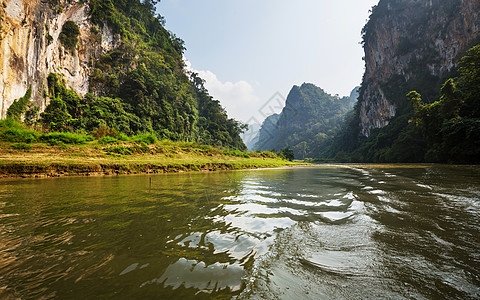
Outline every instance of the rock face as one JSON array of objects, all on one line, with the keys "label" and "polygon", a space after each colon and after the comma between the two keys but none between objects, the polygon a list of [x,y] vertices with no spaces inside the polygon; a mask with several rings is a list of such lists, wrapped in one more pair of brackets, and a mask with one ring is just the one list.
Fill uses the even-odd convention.
[{"label": "rock face", "polygon": [[[89,91],[89,77],[92,71],[92,62],[103,52],[114,47],[119,40],[111,34],[106,25],[101,30],[90,22],[88,5],[85,1],[73,0],[58,1],[58,5],[52,6],[51,1],[37,0],[4,0],[4,5],[0,5],[0,13],[2,20],[0,28],[0,118],[5,118],[7,109],[15,99],[22,97],[30,86],[32,87],[32,100],[43,110],[49,102],[44,96],[47,83],[46,79],[49,73],[61,74],[67,85],[75,90],[78,94],[83,95]],[[79,26],[80,32],[78,44],[73,52],[66,50],[58,39],[64,25],[68,21],[73,21]]]},{"label": "rock face", "polygon": [[258,143],[259,136],[259,132],[261,128],[261,124],[249,124],[246,132],[242,133],[240,136],[249,151],[252,151],[257,143]]},{"label": "rock face", "polygon": [[398,82],[400,77],[412,89],[417,89],[426,85],[426,81],[439,81],[454,68],[459,55],[474,43],[480,41],[480,0],[381,0],[373,10],[371,17],[364,29],[364,43],[366,68],[359,100],[360,104],[360,115],[362,134],[368,137],[372,129],[388,125],[390,119],[396,115],[398,107],[384,87],[395,78]]},{"label": "rock face", "polygon": [[[259,130],[255,145],[252,148],[253,151],[258,150],[270,150],[274,149],[275,145],[275,140],[277,133],[277,129],[276,127],[281,114],[273,114],[266,118],[262,124],[261,128]],[[279,148],[275,150],[280,150]]]}]

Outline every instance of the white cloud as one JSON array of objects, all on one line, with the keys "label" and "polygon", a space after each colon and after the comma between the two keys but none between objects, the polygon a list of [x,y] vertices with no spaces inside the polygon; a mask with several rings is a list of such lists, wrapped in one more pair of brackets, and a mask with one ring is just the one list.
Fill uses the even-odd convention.
[{"label": "white cloud", "polygon": [[185,59],[187,71],[198,73],[201,78],[205,80],[205,86],[213,98],[219,100],[221,104],[226,110],[230,118],[234,118],[241,121],[246,122],[250,121],[254,117],[256,118],[257,113],[260,102],[260,98],[255,94],[255,90],[252,85],[245,81],[231,82],[227,81],[223,82],[212,72],[208,70],[206,71],[198,70],[194,69],[189,61]]}]

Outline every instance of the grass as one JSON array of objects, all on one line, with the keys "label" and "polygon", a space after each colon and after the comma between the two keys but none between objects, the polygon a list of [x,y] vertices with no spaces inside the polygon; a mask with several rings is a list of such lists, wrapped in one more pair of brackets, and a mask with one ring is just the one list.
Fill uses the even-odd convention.
[{"label": "grass", "polygon": [[175,142],[168,140],[158,141],[154,135],[138,135],[124,141],[109,137],[96,139],[92,136],[72,133],[42,133],[27,129],[17,124],[6,124],[7,121],[0,121],[0,176],[7,177],[34,177],[80,175],[103,175],[203,171],[228,170],[255,168],[266,168],[299,165],[279,158],[274,153],[268,152],[259,153],[251,152],[232,151],[193,142]]}]

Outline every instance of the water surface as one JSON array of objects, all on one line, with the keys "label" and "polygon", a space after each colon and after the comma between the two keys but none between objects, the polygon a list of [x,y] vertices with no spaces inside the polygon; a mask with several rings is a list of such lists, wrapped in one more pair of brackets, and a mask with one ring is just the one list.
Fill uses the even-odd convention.
[{"label": "water surface", "polygon": [[176,298],[302,299],[366,299],[370,298],[459,299],[480,299],[480,168],[465,166],[321,166],[315,167],[210,173],[115,177],[6,180],[0,182],[0,298],[90,299],[95,298],[135,299]]}]

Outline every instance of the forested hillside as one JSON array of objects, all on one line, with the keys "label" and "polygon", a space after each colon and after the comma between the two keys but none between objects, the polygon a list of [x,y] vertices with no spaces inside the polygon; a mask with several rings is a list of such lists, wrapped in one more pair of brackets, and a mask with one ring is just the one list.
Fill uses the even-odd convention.
[{"label": "forested hillside", "polygon": [[469,50],[465,56],[459,61],[458,75],[445,81],[441,88],[437,91],[439,95],[433,102],[422,100],[422,95],[416,91],[412,91],[402,97],[402,111],[398,116],[392,119],[389,125],[381,129],[373,130],[370,137],[359,138],[358,133],[359,129],[358,106],[351,114],[346,124],[335,138],[335,142],[325,157],[335,158],[340,161],[373,162],[428,162],[451,163],[480,163],[480,44]]},{"label": "forested hillside", "polygon": [[[139,133],[153,133],[162,139],[190,141],[244,150],[245,146],[239,136],[243,127],[239,122],[229,118],[219,102],[211,98],[197,74],[190,74],[186,71],[183,58],[184,42],[172,33],[165,29],[163,18],[155,13],[155,0],[90,0],[89,4],[92,27],[92,36],[97,38],[96,43],[102,43],[102,33],[107,28],[118,42],[114,47],[91,62],[90,70],[89,93],[82,97],[69,87],[61,72],[49,74],[44,93],[45,101],[50,103],[43,113],[38,113],[41,109],[28,102],[29,94],[25,95],[26,101],[16,101],[10,111],[9,115],[17,115],[19,120],[23,114],[27,123],[33,125],[42,125],[44,129],[55,131],[71,131],[90,132],[102,128],[103,132],[120,133],[131,135]],[[80,32],[78,25],[73,20],[64,23],[59,39],[67,55],[73,55],[77,48],[78,36]],[[63,10],[63,5],[81,5],[69,1],[49,0],[50,9],[55,15]]]},{"label": "forested hillside", "polygon": [[292,149],[296,158],[301,159],[318,157],[319,153],[327,146],[344,121],[345,116],[352,108],[356,100],[357,93],[354,90],[351,97],[344,97],[332,96],[320,88],[308,83],[298,86],[294,86],[287,97],[286,104],[280,115],[275,115],[265,121],[260,132],[259,142],[257,144],[257,149],[269,150],[273,149],[278,150],[283,149],[288,147]]}]

